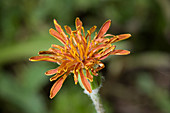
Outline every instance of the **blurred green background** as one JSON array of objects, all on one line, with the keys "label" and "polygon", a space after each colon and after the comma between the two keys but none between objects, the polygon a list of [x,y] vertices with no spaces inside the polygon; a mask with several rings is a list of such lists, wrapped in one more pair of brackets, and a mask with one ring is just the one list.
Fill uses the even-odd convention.
[{"label": "blurred green background", "polygon": [[74,28],[74,21],[76,17],[80,17],[84,24],[86,30],[94,25],[98,25],[98,30],[107,19],[112,19],[112,25],[107,33],[114,34],[131,33],[132,37],[116,44],[118,49],[127,49],[131,51],[131,54],[127,56],[111,56],[103,61],[107,67],[101,71],[105,78],[100,93],[107,113],[170,113],[170,0],[0,0],[0,113],[82,113],[95,113],[95,110],[89,97],[85,95],[79,85],[74,85],[73,77],[69,76],[60,91],[53,100],[49,100],[49,91],[53,83],[49,82],[49,78],[43,74],[48,70],[56,67],[57,65],[53,63],[43,62],[29,62],[27,58],[37,55],[38,51],[47,50],[51,44],[60,44],[56,39],[49,35],[48,30],[52,27],[54,27],[53,22],[54,17],[58,21],[61,26],[68,25]]}]

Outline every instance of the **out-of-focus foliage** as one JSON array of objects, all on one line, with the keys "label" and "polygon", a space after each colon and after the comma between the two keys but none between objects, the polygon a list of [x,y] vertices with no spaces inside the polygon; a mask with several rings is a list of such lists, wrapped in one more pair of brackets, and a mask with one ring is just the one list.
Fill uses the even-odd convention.
[{"label": "out-of-focus foliage", "polygon": [[49,35],[48,31],[50,27],[54,27],[53,22],[54,17],[62,25],[70,25],[74,30],[74,19],[78,16],[82,20],[86,29],[90,28],[94,25],[98,25],[98,31],[100,27],[107,19],[112,19],[112,25],[108,32],[112,34],[131,33],[133,37],[129,39],[116,44],[118,48],[127,49],[131,50],[131,54],[127,56],[111,56],[105,60],[106,67],[102,72],[105,78],[102,88],[100,92],[106,107],[108,113],[170,113],[170,90],[170,38],[170,0],[0,0],[0,112],[3,113],[66,113],[95,113],[94,107],[87,95],[83,94],[83,90],[78,86],[74,85],[72,76],[69,77],[64,84],[62,89],[52,101],[48,97],[50,88],[52,84],[48,81],[49,77],[44,76],[44,72],[49,69],[54,68],[58,65],[51,63],[38,62],[34,63],[28,61],[29,57],[34,56],[41,50],[47,50],[51,44],[60,44],[56,39]]}]

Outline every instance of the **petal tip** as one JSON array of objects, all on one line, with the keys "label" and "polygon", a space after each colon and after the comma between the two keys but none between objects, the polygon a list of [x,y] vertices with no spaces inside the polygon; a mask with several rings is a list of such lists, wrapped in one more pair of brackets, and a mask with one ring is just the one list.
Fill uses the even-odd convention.
[{"label": "petal tip", "polygon": [[107,22],[111,23],[111,19],[110,19],[105,22]]},{"label": "petal tip", "polygon": [[76,17],[76,20],[80,20],[80,18],[78,17]]},{"label": "petal tip", "polygon": [[30,59],[29,57],[29,61],[38,61],[34,59],[36,58],[35,57],[31,57]]},{"label": "petal tip", "polygon": [[57,20],[55,19],[53,19],[54,24],[57,24]]},{"label": "petal tip", "polygon": [[52,99],[56,96],[54,95],[50,92],[50,94],[49,98]]}]

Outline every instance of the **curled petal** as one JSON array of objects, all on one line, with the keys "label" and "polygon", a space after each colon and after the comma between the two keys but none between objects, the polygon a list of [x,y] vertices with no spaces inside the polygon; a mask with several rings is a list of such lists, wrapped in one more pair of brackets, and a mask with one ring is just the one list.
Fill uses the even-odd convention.
[{"label": "curled petal", "polygon": [[130,51],[126,50],[115,50],[110,54],[113,55],[126,55],[130,54]]},{"label": "curled petal", "polygon": [[96,30],[97,26],[92,26],[94,27],[90,28],[89,32],[90,30],[90,34],[91,34]]},{"label": "curled petal", "polygon": [[[85,38],[86,40],[87,38],[88,37],[96,30],[97,26],[92,26],[94,27],[90,28],[91,29],[87,31],[88,33]],[[90,38],[90,40],[91,40],[91,39]]]},{"label": "curled petal", "polygon": [[91,68],[91,71],[94,76],[98,76],[98,74],[94,68]]},{"label": "curled petal", "polygon": [[106,66],[100,61],[97,62],[98,66],[95,71],[97,72],[104,68]]},{"label": "curled petal", "polygon": [[80,73],[81,81],[85,89],[90,93],[92,92],[92,90],[89,82],[86,78],[83,72],[83,71],[82,67],[79,71]]},{"label": "curled petal", "polygon": [[103,36],[108,30],[111,24],[111,20],[107,20],[109,21],[106,21],[100,29],[99,33],[97,35],[96,39]]},{"label": "curled petal", "polygon": [[55,82],[52,87],[50,91],[50,98],[52,99],[58,92],[61,88],[63,83],[67,76],[64,76],[62,77]]}]

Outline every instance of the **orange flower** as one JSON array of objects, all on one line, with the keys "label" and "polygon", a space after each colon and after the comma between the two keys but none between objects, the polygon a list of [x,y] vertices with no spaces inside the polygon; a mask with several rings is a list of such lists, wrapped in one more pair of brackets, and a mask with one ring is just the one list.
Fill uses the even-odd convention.
[{"label": "orange flower", "polygon": [[[60,41],[64,46],[63,46],[52,44],[52,48],[51,48],[47,51],[40,51],[38,56],[31,57],[29,60],[32,61],[45,61],[54,62],[60,65],[60,66],[55,69],[48,70],[45,74],[47,75],[51,75],[55,74],[54,76],[50,78],[50,81],[54,81],[57,80],[52,87],[50,93],[50,98],[53,98],[58,92],[62,86],[63,83],[69,74],[72,73],[74,74],[74,80],[76,85],[78,81],[78,77],[80,77],[83,85],[86,90],[90,93],[92,92],[90,82],[93,82],[93,75],[96,76],[98,71],[104,68],[104,64],[100,61],[104,59],[110,55],[125,55],[130,54],[130,51],[124,50],[115,50],[116,45],[112,45],[112,43],[129,38],[132,35],[128,34],[114,35],[110,34],[106,34],[106,33],[110,26],[111,22],[111,20],[106,21],[92,40],[91,35],[95,30],[97,26],[93,26],[90,30],[87,31],[87,35],[85,36],[84,28],[83,28],[81,20],[77,17],[75,23],[77,29],[73,31],[69,26],[64,26],[66,31],[68,35],[66,35],[61,27],[55,19],[54,23],[56,30],[52,29],[52,28],[49,30],[50,34]],[[107,36],[112,37],[110,38],[106,38]],[[83,71],[85,71],[85,75]]]}]

